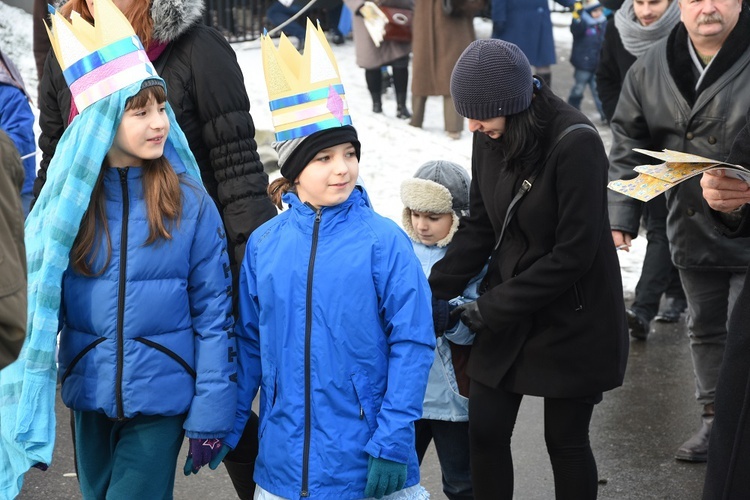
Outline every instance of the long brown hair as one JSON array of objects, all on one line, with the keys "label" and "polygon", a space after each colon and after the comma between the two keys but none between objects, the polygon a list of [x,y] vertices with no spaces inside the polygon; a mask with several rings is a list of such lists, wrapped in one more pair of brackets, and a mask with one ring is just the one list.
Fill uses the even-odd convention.
[{"label": "long brown hair", "polygon": [[[123,11],[123,13],[130,23],[146,49],[148,48],[152,38],[153,22],[150,13],[151,0],[133,0],[128,8]],[[68,0],[59,10],[69,21],[72,11],[78,12],[86,21],[93,24],[94,20],[92,14],[88,8],[86,0]]]},{"label": "long brown hair", "polygon": [[[149,226],[149,234],[143,246],[157,242],[161,239],[168,240],[172,237],[170,231],[174,225],[179,225],[182,209],[180,179],[165,156],[152,160],[144,160],[142,168],[142,182]],[[73,269],[86,276],[97,276],[103,273],[110,261],[112,251],[107,219],[103,178],[105,171],[109,166],[106,157],[94,187],[88,208],[83,217],[78,234],[71,250],[71,261]],[[125,110],[142,108],[153,98],[160,104],[166,102],[166,94],[161,84],[145,88],[127,101]],[[95,271],[92,267],[102,238],[106,241],[106,259],[101,269]]]}]

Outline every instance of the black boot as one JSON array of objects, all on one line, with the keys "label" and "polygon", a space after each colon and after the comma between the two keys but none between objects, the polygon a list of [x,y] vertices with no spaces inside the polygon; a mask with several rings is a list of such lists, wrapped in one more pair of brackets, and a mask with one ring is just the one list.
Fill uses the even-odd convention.
[{"label": "black boot", "polygon": [[714,418],[714,406],[712,403],[704,406],[704,411],[702,415],[702,425],[698,432],[683,444],[676,453],[675,458],[679,460],[693,462],[706,462],[709,444],[710,435]]},{"label": "black boot", "polygon": [[372,95],[371,93],[373,104],[373,108],[372,106],[373,113],[382,113],[382,107],[381,94],[377,94],[373,93]]},{"label": "black boot", "polygon": [[411,114],[406,105],[406,93],[399,93],[396,95],[397,101],[397,118],[402,119],[407,119],[411,118]]}]

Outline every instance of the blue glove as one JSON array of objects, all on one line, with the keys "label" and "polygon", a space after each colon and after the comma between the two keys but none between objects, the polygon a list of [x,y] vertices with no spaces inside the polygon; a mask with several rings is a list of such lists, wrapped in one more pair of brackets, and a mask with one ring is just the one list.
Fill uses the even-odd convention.
[{"label": "blue glove", "polygon": [[472,301],[458,306],[450,312],[450,318],[459,318],[472,331],[477,333],[488,328],[481,314],[476,301]]},{"label": "blue glove", "polygon": [[197,474],[201,467],[208,464],[211,470],[215,470],[227,454],[231,451],[231,447],[222,444],[219,439],[199,439],[189,438],[189,449],[188,456],[183,471],[187,477],[190,473]]},{"label": "blue glove", "polygon": [[370,455],[368,463],[367,483],[365,491],[365,498],[374,497],[378,499],[391,494],[402,489],[406,481],[407,469],[407,465],[381,458],[374,458]]},{"label": "blue glove", "polygon": [[449,312],[450,305],[448,301],[437,299],[433,295],[432,300],[432,313],[435,333],[436,337],[443,335],[449,324]]}]

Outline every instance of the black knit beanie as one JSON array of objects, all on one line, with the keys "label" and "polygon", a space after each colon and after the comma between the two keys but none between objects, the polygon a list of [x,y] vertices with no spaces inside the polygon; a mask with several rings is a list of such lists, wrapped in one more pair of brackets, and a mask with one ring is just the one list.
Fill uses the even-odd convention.
[{"label": "black knit beanie", "polygon": [[455,65],[451,77],[450,88],[454,104],[458,113],[470,119],[483,120],[515,114],[527,109],[531,103],[533,91],[533,80],[531,68],[527,58],[516,45],[502,40],[494,39],[481,39],[473,42],[466,48]]},{"label": "black knit beanie", "polygon": [[[349,125],[345,126],[337,127],[321,130],[310,135],[305,138],[297,145],[293,145],[294,149],[290,152],[281,165],[280,171],[283,177],[290,181],[294,182],[307,165],[321,150],[344,143],[352,143],[355,149],[355,153],[358,160],[360,159],[361,147],[355,128]],[[284,145],[275,143],[274,147],[279,151]]]}]

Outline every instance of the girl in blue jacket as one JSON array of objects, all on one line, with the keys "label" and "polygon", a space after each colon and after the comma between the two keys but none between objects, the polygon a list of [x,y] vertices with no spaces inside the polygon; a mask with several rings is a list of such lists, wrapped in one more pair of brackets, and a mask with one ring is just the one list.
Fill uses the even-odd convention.
[{"label": "girl in blue jacket", "polygon": [[406,235],[395,223],[373,212],[361,187],[356,186],[360,145],[354,127],[344,126],[323,130],[306,137],[278,144],[282,177],[268,187],[275,204],[290,207],[251,235],[240,275],[238,336],[240,373],[237,423],[226,444],[234,445],[242,431],[253,399],[260,386],[260,448],[254,472],[261,499],[310,499],[428,498],[419,483],[419,468],[414,446],[414,421],[420,418],[424,393],[435,344],[428,285]]},{"label": "girl in blue jacket", "polygon": [[[185,433],[190,439],[190,469],[200,468],[220,452],[220,439],[231,430],[236,404],[236,345],[233,334],[230,273],[223,226],[215,205],[202,186],[196,162],[166,100],[166,84],[157,75],[131,25],[111,0],[96,0],[96,27],[74,17],[72,24],[55,11],[52,16],[52,45],[79,113],[61,138],[50,166],[48,180],[26,222],[26,244],[28,267],[28,336],[18,361],[0,375],[0,389],[6,403],[0,406],[3,425],[0,484],[5,492],[21,485],[19,478],[31,464],[44,468],[51,462],[54,427],[55,379],[61,379],[61,398],[75,413],[76,454],[80,486],[84,499],[172,499],[175,465]],[[59,331],[59,371],[54,368],[54,351]]]},{"label": "girl in blue jacket", "polygon": [[161,80],[143,83],[144,88],[128,100],[70,254],[70,266],[63,276],[59,359],[64,403],[75,411],[76,444],[79,479],[84,498],[166,498],[172,495],[175,465],[185,431],[190,439],[191,465],[204,465],[196,455],[218,453],[220,439],[230,430],[235,404],[235,388],[229,377],[235,369],[228,354],[232,349],[231,289],[224,231],[215,205],[197,182],[187,177],[183,166],[172,166],[163,153],[170,126],[165,105],[166,94]]},{"label": "girl in blue jacket", "polygon": [[268,36],[261,38],[266,82],[275,126],[281,176],[268,187],[273,203],[289,208],[254,231],[249,239],[240,275],[237,335],[239,354],[237,417],[232,431],[224,440],[225,450],[236,445],[245,427],[253,400],[260,387],[259,453],[255,464],[256,500],[397,498],[419,500],[428,496],[419,483],[419,468],[414,445],[414,423],[421,415],[423,397],[435,346],[428,284],[405,233],[395,223],[373,212],[363,189],[357,185],[361,144],[351,122],[335,59],[322,30],[308,21],[303,57],[282,34],[278,51]]}]

